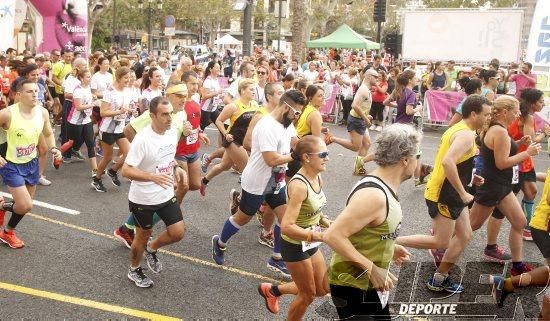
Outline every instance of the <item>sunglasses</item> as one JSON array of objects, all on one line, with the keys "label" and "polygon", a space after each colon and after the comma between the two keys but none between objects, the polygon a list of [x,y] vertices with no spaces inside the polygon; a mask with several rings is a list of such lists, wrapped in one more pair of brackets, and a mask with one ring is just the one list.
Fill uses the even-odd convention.
[{"label": "sunglasses", "polygon": [[295,109],[290,105],[286,102],[284,102],[292,111],[293,112],[295,117],[299,117],[301,114],[301,112]]},{"label": "sunglasses", "polygon": [[316,155],[320,158],[322,159],[326,159],[329,155],[329,152],[327,151],[323,152],[313,153],[306,153],[309,155]]}]

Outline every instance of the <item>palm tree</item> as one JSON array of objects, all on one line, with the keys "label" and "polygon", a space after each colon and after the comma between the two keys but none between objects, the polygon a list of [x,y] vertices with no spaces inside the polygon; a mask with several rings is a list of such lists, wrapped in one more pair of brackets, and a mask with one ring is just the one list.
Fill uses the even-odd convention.
[{"label": "palm tree", "polygon": [[309,25],[308,0],[292,0],[292,20],[291,24],[292,40],[292,50],[291,59],[296,59],[299,63],[303,62],[305,51],[305,44],[307,37],[306,33],[308,29],[307,26]]}]

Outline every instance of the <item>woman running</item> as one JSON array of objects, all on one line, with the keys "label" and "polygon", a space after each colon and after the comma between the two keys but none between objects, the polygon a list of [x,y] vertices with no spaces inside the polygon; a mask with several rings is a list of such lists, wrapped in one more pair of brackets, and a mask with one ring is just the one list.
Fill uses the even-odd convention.
[{"label": "woman running", "polygon": [[[212,168],[201,181],[201,185],[200,192],[202,196],[206,196],[206,186],[213,178],[221,173],[230,169],[234,166],[238,172],[242,172],[248,160],[248,155],[245,149],[242,147],[244,138],[249,124],[253,116],[258,110],[258,105],[254,99],[255,91],[255,84],[253,80],[247,79],[243,79],[239,84],[238,89],[241,97],[231,104],[226,105],[220,115],[216,119],[215,123],[222,136],[222,145],[225,149],[221,162]],[[230,125],[226,130],[224,123],[228,118],[230,121]]]},{"label": "woman running", "polygon": [[120,67],[115,72],[116,79],[112,89],[106,92],[101,104],[100,114],[103,119],[100,125],[100,142],[103,153],[103,157],[98,165],[97,172],[93,177],[91,185],[97,192],[107,192],[102,181],[102,176],[112,159],[113,153],[113,144],[117,143],[120,153],[120,159],[107,170],[107,173],[116,187],[121,185],[118,175],[118,171],[122,165],[129,148],[129,143],[123,133],[125,122],[127,115],[133,108],[132,106],[138,103],[134,99],[134,95],[129,87],[130,71],[129,67]]},{"label": "woman running", "polygon": [[[518,164],[531,156],[538,155],[541,148],[539,143],[531,143],[531,137],[525,135],[517,143],[508,136],[507,127],[520,115],[519,108],[519,102],[513,96],[499,96],[493,104],[491,122],[488,129],[481,136],[481,154],[483,161],[483,167],[480,173],[486,183],[477,188],[474,204],[470,212],[471,229],[475,231],[481,227],[496,207],[507,217],[511,224],[511,228],[509,236],[509,245],[511,250],[513,266],[511,272],[513,276],[532,270],[531,266],[522,262],[523,254],[522,232],[526,224],[526,220],[522,212],[521,207],[512,190],[512,184],[517,183],[519,173]],[[518,153],[518,144],[528,146],[524,151]]]},{"label": "woman running", "polygon": [[92,92],[98,99],[102,99],[105,92],[112,86],[113,82],[113,76],[110,72],[110,64],[109,59],[105,58],[106,57],[102,57],[98,59],[98,63],[95,68],[95,72],[92,77],[90,86]]},{"label": "woman running", "polygon": [[159,96],[162,96],[163,78],[163,72],[156,67],[150,67],[149,71],[143,75],[143,79],[140,88],[142,92],[140,102],[140,113],[142,113],[149,108],[149,104],[152,99]]},{"label": "woman running", "polygon": [[326,219],[322,221],[322,212],[327,203],[322,187],[322,182],[320,173],[326,170],[326,163],[329,159],[327,148],[321,138],[313,136],[307,136],[299,141],[294,152],[300,159],[303,165],[296,175],[290,180],[287,189],[287,207],[281,225],[281,254],[292,276],[293,282],[277,286],[267,283],[260,284],[259,291],[266,301],[266,305],[270,312],[278,313],[278,297],[284,294],[292,294],[296,296],[290,306],[287,320],[301,320],[315,297],[322,297],[329,292],[326,266],[324,256],[318,249],[323,240],[323,233],[320,226],[328,227],[329,223]]},{"label": "woman running", "polygon": [[79,151],[81,146],[85,143],[87,148],[88,156],[93,177],[97,171],[97,164],[95,152],[94,133],[91,117],[94,105],[93,102],[93,95],[90,85],[92,76],[89,70],[83,70],[78,72],[77,76],[80,81],[80,85],[76,87],[73,93],[73,105],[67,118],[68,122],[67,126],[69,139],[74,140],[73,149]]}]

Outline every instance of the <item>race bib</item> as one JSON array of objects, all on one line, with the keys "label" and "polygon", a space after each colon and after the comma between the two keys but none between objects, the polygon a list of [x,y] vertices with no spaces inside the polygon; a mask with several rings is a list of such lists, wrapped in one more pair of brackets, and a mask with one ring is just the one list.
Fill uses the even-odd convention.
[{"label": "race bib", "polygon": [[279,191],[286,186],[286,179],[285,181],[286,175],[286,168],[284,167],[277,167],[273,169],[274,180],[275,182],[274,190],[273,194],[279,194]]},{"label": "race bib", "polygon": [[161,164],[156,166],[156,173],[159,174],[167,174],[172,175],[173,173],[174,163],[173,161],[167,164]]},{"label": "race bib", "polygon": [[516,165],[512,167],[513,172],[512,179],[512,184],[518,184],[519,182],[519,165]]},{"label": "race bib", "polygon": [[[311,242],[303,241],[301,242],[302,246],[302,251],[305,252],[311,249],[317,248],[323,242]],[[319,225],[315,225],[306,229],[306,230],[310,230],[314,232],[321,232],[321,228]]]},{"label": "race bib", "polygon": [[199,129],[197,128],[198,129],[193,129],[189,135],[189,136],[186,137],[186,141],[187,145],[191,145],[195,144],[198,140],[199,134]]}]

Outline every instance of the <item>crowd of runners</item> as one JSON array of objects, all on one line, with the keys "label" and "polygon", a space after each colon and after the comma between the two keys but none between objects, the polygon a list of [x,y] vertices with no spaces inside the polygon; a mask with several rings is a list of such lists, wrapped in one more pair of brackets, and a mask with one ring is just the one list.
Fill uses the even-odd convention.
[{"label": "crowd of runners", "polygon": [[[536,128],[534,114],[545,106],[543,92],[534,88],[537,81],[528,62],[503,68],[495,58],[487,67],[455,68],[454,61],[430,63],[423,69],[414,61],[391,65],[378,54],[368,58],[347,50],[308,54],[304,66],[275,52],[236,59],[231,52],[198,66],[190,57],[183,57],[175,71],[169,68],[166,57],[150,55],[122,55],[97,51],[86,58],[72,52],[56,50],[34,55],[17,56],[15,49],[0,57],[1,97],[0,124],[0,175],[14,201],[0,201],[0,241],[15,249],[25,246],[14,230],[29,210],[37,185],[56,187],[43,175],[49,152],[57,169],[61,162],[89,161],[91,192],[105,193],[121,185],[120,175],[132,181],[128,197],[129,215],[113,233],[132,252],[127,277],[139,287],[151,287],[153,283],[140,264],[144,255],[149,272],[158,273],[164,268],[157,249],[182,240],[185,229],[181,208],[187,193],[195,191],[209,198],[208,185],[225,171],[239,172],[239,186],[227,186],[231,205],[218,233],[210,239],[214,263],[223,265],[241,228],[257,216],[262,227],[258,242],[273,249],[265,266],[292,280],[282,284],[260,283],[258,290],[269,311],[278,314],[281,295],[294,295],[287,319],[299,321],[315,298],[330,293],[341,319],[367,315],[384,320],[391,318],[387,299],[397,280],[389,270],[390,261],[399,265],[411,259],[407,248],[429,249],[436,265],[436,272],[425,282],[429,290],[459,293],[468,290],[448,275],[476,231],[488,221],[484,257],[498,263],[512,262],[511,277],[492,276],[494,298],[499,304],[518,287],[547,285],[549,277],[550,251],[550,180],[546,180],[548,173],[535,173],[533,161],[550,132],[550,127]],[[467,96],[457,107],[447,130],[443,134],[434,160],[421,160],[423,112],[421,98],[426,90],[463,90]],[[349,193],[345,208],[332,220],[322,213],[330,197],[323,192],[330,145],[335,143],[358,154],[348,172],[362,177]],[[416,186],[425,185],[426,212],[432,220],[430,235],[402,235],[403,216],[397,193],[402,182],[414,177]],[[321,110],[325,104],[327,85],[338,85],[343,114],[339,125],[347,127],[348,137],[336,137],[324,123],[327,117]],[[537,269],[523,261],[523,241],[534,241],[548,264]],[[496,241],[504,217],[511,223],[508,254]],[[328,264],[319,248],[324,243],[333,250]],[[160,235],[152,235],[152,227],[162,220],[166,227]],[[200,150],[211,144],[217,148],[210,155]],[[203,131],[210,126],[220,133],[207,136]],[[375,169],[367,174],[365,164],[374,161]],[[542,193],[537,190],[537,181],[545,182]],[[228,75],[228,88],[219,79]],[[370,132],[377,132],[375,141],[371,141]]]}]

